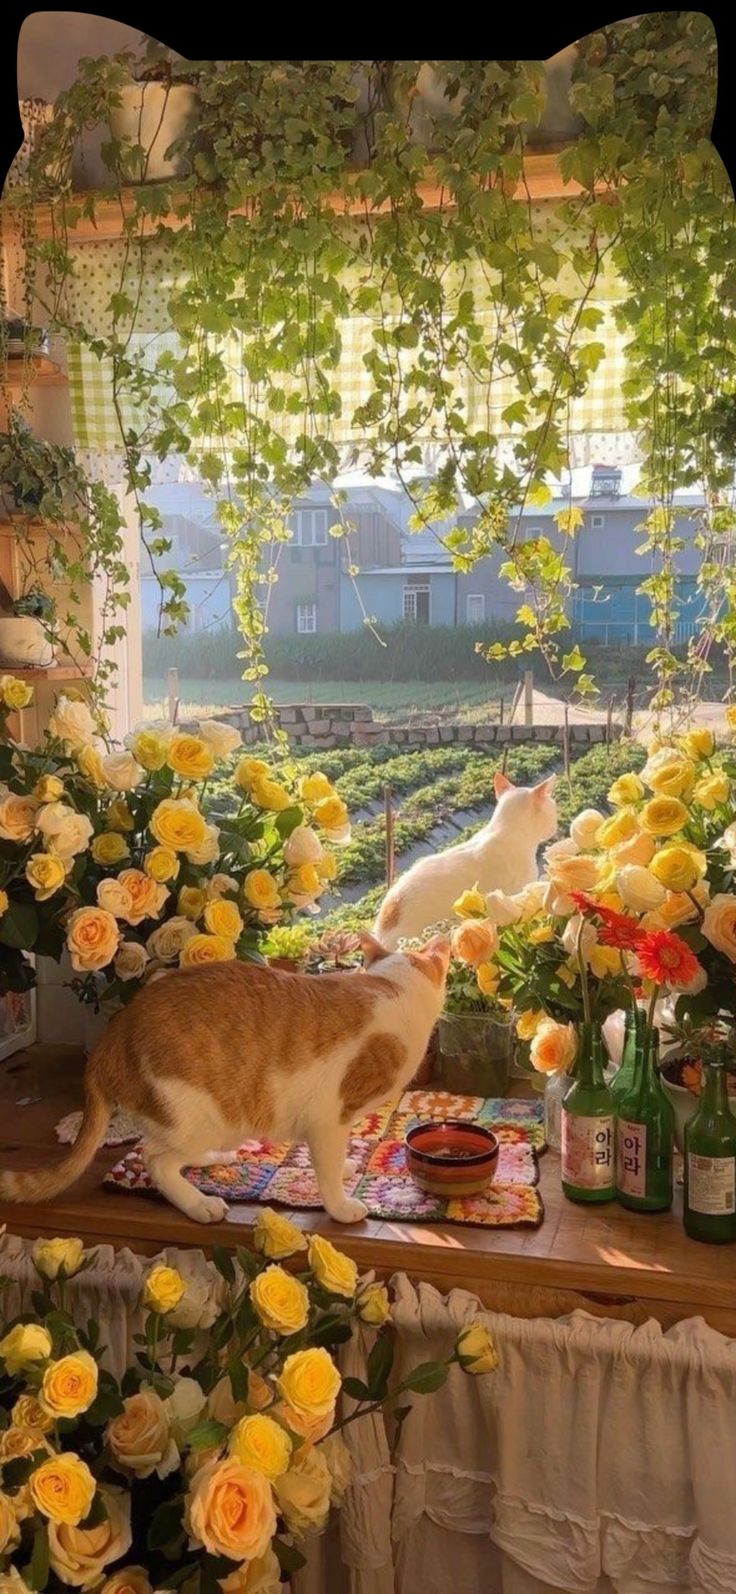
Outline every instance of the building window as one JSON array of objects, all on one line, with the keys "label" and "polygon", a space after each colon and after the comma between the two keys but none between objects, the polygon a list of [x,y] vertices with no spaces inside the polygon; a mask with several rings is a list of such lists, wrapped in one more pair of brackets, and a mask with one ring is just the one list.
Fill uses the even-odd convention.
[{"label": "building window", "polygon": [[602,514],[592,514],[590,518],[591,529],[598,530],[603,529],[605,525],[605,516]]},{"label": "building window", "polygon": [[466,622],[469,624],[479,624],[485,621],[485,594],[466,594]]},{"label": "building window", "polygon": [[430,589],[429,584],[416,584],[404,586],[403,595],[403,619],[417,623],[426,624],[430,622]]},{"label": "building window", "polygon": [[317,630],[317,608],[316,603],[301,603],[297,605],[297,632],[300,634],[314,634]]},{"label": "building window", "polygon": [[289,524],[292,534],[292,545],[303,547],[325,546],[328,538],[328,509],[303,509],[295,512],[290,518]]}]

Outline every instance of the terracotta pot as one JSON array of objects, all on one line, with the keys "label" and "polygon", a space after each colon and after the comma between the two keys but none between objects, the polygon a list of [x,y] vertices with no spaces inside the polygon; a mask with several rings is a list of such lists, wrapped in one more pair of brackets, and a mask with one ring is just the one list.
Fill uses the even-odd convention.
[{"label": "terracotta pot", "polygon": [[294,973],[302,971],[303,965],[297,960],[284,957],[268,957],[268,966],[277,970]]}]

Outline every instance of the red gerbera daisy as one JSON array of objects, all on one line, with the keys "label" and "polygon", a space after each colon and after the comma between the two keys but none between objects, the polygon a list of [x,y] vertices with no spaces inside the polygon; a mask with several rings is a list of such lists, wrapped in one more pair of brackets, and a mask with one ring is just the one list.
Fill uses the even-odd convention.
[{"label": "red gerbera daisy", "polygon": [[655,984],[681,988],[690,984],[699,972],[700,964],[688,945],[677,934],[664,930],[657,930],[644,934],[636,948],[642,973]]},{"label": "red gerbera daisy", "polygon": [[571,898],[580,913],[589,915],[598,914],[599,910],[599,905],[586,892],[573,890],[570,893]]},{"label": "red gerbera daisy", "polygon": [[598,937],[602,945],[609,946],[621,951],[637,949],[643,933],[637,921],[628,916],[597,902],[585,892],[570,892],[571,897],[580,913],[597,918],[600,922]]}]

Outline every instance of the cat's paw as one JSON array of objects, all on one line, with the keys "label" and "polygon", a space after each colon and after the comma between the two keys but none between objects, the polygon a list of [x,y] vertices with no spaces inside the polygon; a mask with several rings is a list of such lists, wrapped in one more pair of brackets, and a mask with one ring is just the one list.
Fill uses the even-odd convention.
[{"label": "cat's paw", "polygon": [[228,1211],[228,1205],[224,1200],[218,1197],[201,1195],[191,1215],[196,1221],[207,1224],[224,1221]]},{"label": "cat's paw", "polygon": [[358,1171],[359,1165],[357,1158],[348,1157],[345,1161],[343,1171],[343,1177],[348,1178],[352,1176]]},{"label": "cat's paw", "polygon": [[237,1150],[228,1150],[226,1151],[212,1151],[207,1153],[200,1161],[198,1165],[203,1167],[222,1166],[229,1166],[238,1162],[239,1156]]},{"label": "cat's paw", "polygon": [[362,1221],[367,1215],[368,1209],[364,1202],[356,1198],[345,1196],[343,1200],[335,1203],[327,1208],[329,1214],[335,1221],[345,1224],[355,1224]]}]

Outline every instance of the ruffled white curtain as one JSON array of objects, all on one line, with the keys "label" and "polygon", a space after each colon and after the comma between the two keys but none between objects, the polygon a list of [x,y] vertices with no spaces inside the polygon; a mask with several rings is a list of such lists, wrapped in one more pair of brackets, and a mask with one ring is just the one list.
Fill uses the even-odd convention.
[{"label": "ruffled white curtain", "polygon": [[[417,1397],[393,1454],[384,1421],[371,1417],[344,1430],[354,1460],[354,1480],[339,1519],[328,1534],[309,1545],[309,1565],[295,1580],[295,1594],[736,1594],[736,1344],[695,1317],[665,1332],[652,1320],[639,1327],[575,1312],[561,1319],[523,1319],[479,1309],[476,1298],[459,1289],[443,1299],[434,1288],[398,1275],[392,1280],[398,1333],[397,1373],[450,1352],[460,1325],[479,1315],[495,1334],[502,1365],[493,1377],[474,1379],[453,1367],[445,1387],[430,1397]],[[94,1265],[73,1281],[73,1311],[81,1322],[94,1315],[102,1327],[108,1365],[119,1375],[131,1357],[141,1276],[151,1260],[100,1246]],[[10,1314],[29,1304],[34,1278],[26,1242],[6,1238],[0,1249],[0,1272],[10,1279],[6,1306]],[[372,1335],[367,1329],[341,1350],[342,1371],[361,1375]],[[168,1250],[167,1259],[186,1272],[213,1277],[201,1252]]]}]

